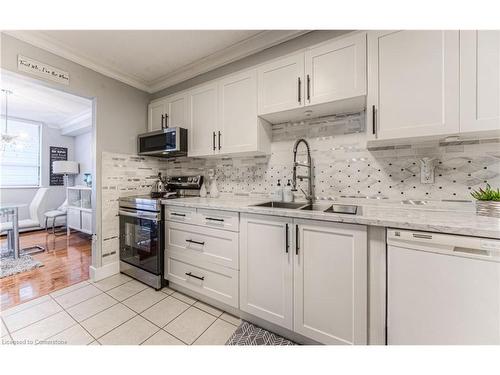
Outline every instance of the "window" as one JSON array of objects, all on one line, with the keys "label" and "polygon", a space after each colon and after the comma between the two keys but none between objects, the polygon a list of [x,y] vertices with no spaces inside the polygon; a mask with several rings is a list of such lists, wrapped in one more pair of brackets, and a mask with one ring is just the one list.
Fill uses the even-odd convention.
[{"label": "window", "polygon": [[40,187],[40,136],[41,128],[40,124],[19,120],[8,119],[8,130],[7,135],[15,137],[10,141],[5,141],[5,118],[2,118],[0,126],[2,138],[0,145],[0,187]]}]

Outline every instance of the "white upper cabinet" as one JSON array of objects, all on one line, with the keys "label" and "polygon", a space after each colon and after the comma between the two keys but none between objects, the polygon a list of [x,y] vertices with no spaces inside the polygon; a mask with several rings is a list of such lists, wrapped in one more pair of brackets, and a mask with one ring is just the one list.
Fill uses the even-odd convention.
[{"label": "white upper cabinet", "polygon": [[460,132],[472,132],[488,130],[500,130],[500,30],[485,31],[460,31],[460,73],[461,77],[460,98]]},{"label": "white upper cabinet", "polygon": [[359,96],[366,95],[366,34],[362,33],[339,39],[333,41],[308,50],[305,52],[305,94],[306,104],[319,104]]},{"label": "white upper cabinet", "polygon": [[165,125],[165,115],[167,111],[167,103],[166,99],[161,99],[163,100],[156,101],[149,104],[148,109],[148,131],[153,131],[162,129]]},{"label": "white upper cabinet", "polygon": [[217,135],[216,132],[218,121],[218,86],[216,82],[200,86],[188,92],[188,97],[189,109],[188,114],[190,121],[189,135],[188,156],[192,157],[213,155],[216,150]]},{"label": "white upper cabinet", "polygon": [[291,330],[293,326],[292,314],[293,292],[293,254],[291,246],[291,228],[292,219],[262,215],[242,214],[240,224],[240,309],[246,312]]},{"label": "white upper cabinet", "polygon": [[257,70],[251,70],[222,79],[219,83],[219,127],[217,131],[218,139],[217,151],[222,154],[231,154],[253,152],[261,152],[265,153],[269,152],[270,142],[269,143],[270,135],[266,134],[269,129],[263,120],[259,119],[257,115]]},{"label": "white upper cabinet", "polygon": [[388,139],[453,134],[459,132],[459,31],[377,31],[368,33],[368,97],[367,126],[377,139]]},{"label": "white upper cabinet", "polygon": [[262,66],[258,70],[258,111],[259,115],[284,111],[304,106],[304,53],[298,53],[298,54],[281,59]]},{"label": "white upper cabinet", "polygon": [[294,223],[295,229],[298,233],[294,259],[294,331],[325,344],[367,344],[367,237],[366,226],[295,219]]},{"label": "white upper cabinet", "polygon": [[165,121],[166,127],[180,127],[184,128],[189,129],[190,126],[188,116],[188,100],[186,91],[178,94],[170,96],[166,99],[166,114]]},{"label": "white upper cabinet", "polygon": [[148,107],[148,131],[153,131],[168,127],[180,127],[189,128],[188,114],[187,95],[185,91],[150,103]]}]

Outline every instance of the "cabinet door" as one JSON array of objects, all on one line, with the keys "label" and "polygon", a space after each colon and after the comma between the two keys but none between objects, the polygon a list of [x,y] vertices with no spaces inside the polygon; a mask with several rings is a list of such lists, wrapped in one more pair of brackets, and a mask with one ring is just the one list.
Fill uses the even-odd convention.
[{"label": "cabinet door", "polygon": [[294,331],[325,344],[367,344],[367,235],[365,226],[339,223],[330,223],[302,220],[294,220],[294,229],[298,231],[298,255],[294,256]]},{"label": "cabinet door", "polygon": [[189,92],[188,96],[189,108],[189,117],[191,125],[189,135],[188,155],[192,157],[195,156],[206,156],[214,154],[216,146],[216,139],[215,135],[217,127],[218,96],[217,83],[210,83],[210,84],[199,87]]},{"label": "cabinet door", "polygon": [[241,214],[240,231],[240,309],[246,312],[286,328],[292,329],[292,300],[293,254],[290,246],[291,221],[285,218],[260,215]]},{"label": "cabinet door", "polygon": [[500,130],[500,31],[496,30],[491,31],[484,30],[480,31],[460,31],[460,73],[461,77],[460,106],[460,132],[471,132],[485,130]]},{"label": "cabinet door", "polygon": [[[368,111],[367,122],[369,131],[373,131],[378,139],[389,139],[436,135],[444,135],[458,133],[459,127],[459,31],[378,31],[368,33]],[[373,125],[372,118],[375,111],[375,128]]]},{"label": "cabinet door", "polygon": [[81,219],[80,210],[76,209],[68,208],[67,211],[67,223],[68,227],[69,227],[79,230],[81,229]]},{"label": "cabinet door", "polygon": [[258,69],[258,91],[259,115],[287,110],[302,107],[304,104],[304,84],[303,80],[304,72],[304,54],[300,53],[295,55],[266,64]]},{"label": "cabinet door", "polygon": [[162,101],[158,101],[150,103],[148,107],[148,131],[153,131],[162,129],[162,126],[164,126],[164,117],[167,111],[167,106],[165,100],[160,100]]},{"label": "cabinet door", "polygon": [[166,111],[167,116],[166,120],[166,126],[171,127],[181,127],[189,129],[188,112],[187,95],[188,94],[184,92],[167,98],[167,102]]},{"label": "cabinet door", "polygon": [[218,139],[218,147],[220,153],[230,153],[252,151],[256,151],[258,146],[257,89],[257,74],[255,69],[247,72],[226,78],[220,81],[219,85],[220,95],[220,115],[219,130],[222,135]]},{"label": "cabinet door", "polygon": [[366,34],[362,33],[330,42],[309,50],[305,54],[305,66],[306,104],[317,104],[366,95]]},{"label": "cabinet door", "polygon": [[81,228],[82,232],[89,233],[89,234],[92,233],[92,213],[90,212],[85,211],[81,211]]}]

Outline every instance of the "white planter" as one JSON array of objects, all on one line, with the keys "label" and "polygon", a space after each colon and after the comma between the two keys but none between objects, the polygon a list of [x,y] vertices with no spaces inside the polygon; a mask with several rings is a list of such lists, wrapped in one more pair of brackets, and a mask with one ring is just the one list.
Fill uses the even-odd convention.
[{"label": "white planter", "polygon": [[484,216],[488,216],[493,217],[500,218],[500,201],[478,201],[480,200],[476,201],[476,211],[477,215]]}]

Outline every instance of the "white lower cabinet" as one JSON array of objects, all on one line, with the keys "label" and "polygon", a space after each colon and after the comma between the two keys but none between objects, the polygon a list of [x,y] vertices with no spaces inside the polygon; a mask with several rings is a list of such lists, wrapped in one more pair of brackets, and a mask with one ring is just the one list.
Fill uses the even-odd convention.
[{"label": "white lower cabinet", "polygon": [[194,259],[173,252],[167,255],[166,262],[165,273],[168,280],[183,287],[236,308],[238,307],[238,271],[231,269],[198,261]]},{"label": "white lower cabinet", "polygon": [[295,236],[294,277],[294,331],[324,344],[367,344],[367,235],[366,226],[305,220],[294,220],[294,230],[299,232]]},{"label": "white lower cabinet", "polygon": [[367,344],[367,241],[366,226],[359,225],[284,218],[263,215],[241,214],[240,233],[240,309],[246,312],[291,330],[324,344]]},{"label": "white lower cabinet", "polygon": [[287,218],[259,215],[241,214],[240,231],[240,309],[246,312],[291,330],[293,326],[292,312],[293,290],[293,254],[290,248],[292,220]]}]

